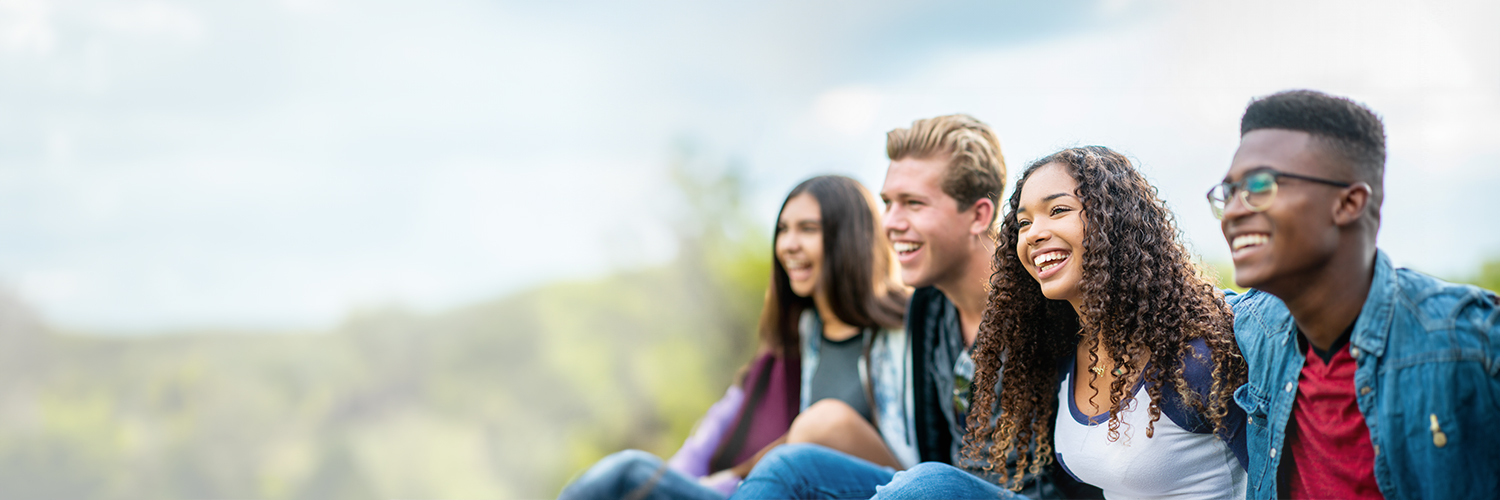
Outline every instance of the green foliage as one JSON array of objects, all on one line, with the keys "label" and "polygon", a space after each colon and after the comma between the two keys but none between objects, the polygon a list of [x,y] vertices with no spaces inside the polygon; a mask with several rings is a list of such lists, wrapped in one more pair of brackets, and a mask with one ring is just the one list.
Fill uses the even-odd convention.
[{"label": "green foliage", "polygon": [[1493,291],[1500,292],[1500,256],[1494,256],[1484,262],[1481,267],[1478,273],[1465,282]]},{"label": "green foliage", "polygon": [[1244,293],[1247,289],[1237,285],[1234,279],[1234,268],[1232,263],[1199,263],[1200,275],[1207,279],[1217,287],[1223,289],[1231,289],[1238,293]]},{"label": "green foliage", "polygon": [[688,214],[677,221],[680,254],[672,263],[589,280],[551,284],[442,314],[420,315],[393,309],[360,312],[332,332],[292,334],[192,334],[121,338],[58,334],[49,330],[18,304],[0,295],[0,492],[15,498],[551,498],[569,477],[606,454],[629,447],[669,455],[749,357],[770,263],[768,234],[750,226],[740,204],[743,183],[735,171],[704,168],[685,153],[672,168]]}]

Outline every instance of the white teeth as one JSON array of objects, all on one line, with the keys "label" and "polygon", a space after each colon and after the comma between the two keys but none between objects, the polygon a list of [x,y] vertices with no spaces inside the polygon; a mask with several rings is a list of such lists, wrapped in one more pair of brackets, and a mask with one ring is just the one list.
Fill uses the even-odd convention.
[{"label": "white teeth", "polygon": [[894,242],[893,245],[894,250],[898,253],[905,253],[914,251],[920,248],[921,244],[912,242]]},{"label": "white teeth", "polygon": [[1260,245],[1267,243],[1270,237],[1267,234],[1258,233],[1254,234],[1247,234],[1238,236],[1233,239],[1231,243],[1232,251],[1237,251],[1246,247]]},{"label": "white teeth", "polygon": [[[1069,255],[1065,252],[1056,251],[1058,252],[1050,252],[1040,255],[1034,256],[1034,264],[1040,267],[1041,266],[1048,262],[1062,260],[1064,259]],[[1049,268],[1053,266],[1045,266]]]},{"label": "white teeth", "polygon": [[808,260],[797,260],[789,259],[784,262],[784,267],[789,270],[798,270],[811,267],[811,262]]}]

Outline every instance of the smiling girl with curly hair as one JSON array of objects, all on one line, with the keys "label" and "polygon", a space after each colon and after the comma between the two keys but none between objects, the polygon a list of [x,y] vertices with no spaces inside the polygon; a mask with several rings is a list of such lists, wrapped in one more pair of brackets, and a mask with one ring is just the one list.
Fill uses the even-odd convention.
[{"label": "smiling girl with curly hair", "polygon": [[[1245,491],[1244,413],[1234,404],[1233,391],[1246,380],[1246,366],[1232,334],[1232,313],[1215,287],[1200,276],[1178,234],[1169,209],[1126,157],[1101,146],[1066,149],[1030,164],[1017,185],[1001,227],[987,306],[972,356],[977,368],[965,455],[999,477],[1000,486],[1018,490],[1026,473],[1035,474],[1054,460],[1073,477],[1102,489],[1106,497],[1243,498]],[[946,465],[921,466],[898,474],[878,498],[1010,496],[1010,492]]]}]

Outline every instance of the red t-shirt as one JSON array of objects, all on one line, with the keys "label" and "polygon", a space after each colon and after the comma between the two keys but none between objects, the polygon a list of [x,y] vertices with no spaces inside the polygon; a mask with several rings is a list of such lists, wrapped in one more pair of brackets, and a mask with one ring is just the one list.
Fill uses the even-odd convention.
[{"label": "red t-shirt", "polygon": [[1357,405],[1354,378],[1356,362],[1349,352],[1345,338],[1340,340],[1327,363],[1309,344],[1306,353],[1306,362],[1300,374],[1292,421],[1287,424],[1286,445],[1291,461],[1281,465],[1289,467],[1283,477],[1287,482],[1285,491],[1294,499],[1382,499],[1374,474],[1375,454],[1363,416]]}]

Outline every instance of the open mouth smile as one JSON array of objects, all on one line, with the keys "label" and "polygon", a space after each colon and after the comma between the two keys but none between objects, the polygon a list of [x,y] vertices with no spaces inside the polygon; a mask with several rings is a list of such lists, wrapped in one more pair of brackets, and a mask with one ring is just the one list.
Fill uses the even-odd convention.
[{"label": "open mouth smile", "polygon": [[1248,233],[1236,236],[1231,241],[1231,251],[1233,255],[1239,255],[1242,251],[1259,247],[1266,245],[1269,241],[1270,236],[1266,233]]},{"label": "open mouth smile", "polygon": [[1053,250],[1032,256],[1033,262],[1038,270],[1038,278],[1044,278],[1049,277],[1069,259],[1070,253],[1063,250]]}]

